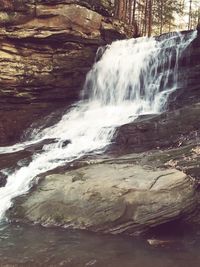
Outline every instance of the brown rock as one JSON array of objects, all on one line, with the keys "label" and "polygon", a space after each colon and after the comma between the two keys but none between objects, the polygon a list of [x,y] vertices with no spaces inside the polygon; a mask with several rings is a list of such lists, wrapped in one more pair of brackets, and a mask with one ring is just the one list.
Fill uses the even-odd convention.
[{"label": "brown rock", "polygon": [[[0,115],[2,119],[0,123],[0,145],[16,142],[24,129],[29,126],[32,121],[53,110],[53,107],[68,105],[79,98],[80,92],[87,72],[93,63],[98,46],[103,45],[115,39],[123,38],[131,34],[124,25],[108,16],[111,15],[113,6],[110,0],[88,1],[64,0],[66,1],[49,0],[43,1],[25,0],[9,1],[5,0],[0,2],[0,67],[1,71],[0,76]],[[12,128],[12,120],[17,126],[12,134],[8,129]]]}]

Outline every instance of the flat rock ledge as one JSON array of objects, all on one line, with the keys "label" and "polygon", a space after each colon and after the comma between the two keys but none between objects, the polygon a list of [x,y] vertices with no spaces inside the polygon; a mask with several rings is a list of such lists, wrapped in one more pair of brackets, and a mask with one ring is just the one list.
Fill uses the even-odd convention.
[{"label": "flat rock ledge", "polygon": [[188,176],[181,172],[174,169],[154,170],[137,165],[129,164],[114,164],[104,162],[99,164],[93,164],[73,170],[69,171],[64,174],[55,174],[47,176],[42,180],[35,190],[28,195],[17,199],[16,204],[9,212],[9,216],[14,220],[38,223],[49,226],[57,225],[79,229],[85,229],[96,232],[116,234],[124,233],[130,235],[135,235],[146,231],[151,228],[174,220],[186,218],[196,207],[197,203],[194,183]]}]

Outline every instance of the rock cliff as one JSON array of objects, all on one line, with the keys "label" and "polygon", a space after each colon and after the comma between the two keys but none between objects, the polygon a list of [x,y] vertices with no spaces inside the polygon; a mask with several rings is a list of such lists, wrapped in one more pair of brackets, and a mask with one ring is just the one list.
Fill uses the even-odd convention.
[{"label": "rock cliff", "polygon": [[[71,103],[79,97],[80,90],[84,81],[85,75],[91,66],[94,60],[96,51],[99,46],[104,45],[115,39],[120,39],[134,34],[124,25],[111,17],[113,12],[113,5],[111,0],[98,0],[93,1],[85,0],[47,0],[43,1],[39,0],[14,0],[16,1],[3,0],[0,4],[0,105],[0,145],[11,143],[16,141],[22,132],[31,122],[57,108]],[[14,130],[10,132],[11,126]]]}]

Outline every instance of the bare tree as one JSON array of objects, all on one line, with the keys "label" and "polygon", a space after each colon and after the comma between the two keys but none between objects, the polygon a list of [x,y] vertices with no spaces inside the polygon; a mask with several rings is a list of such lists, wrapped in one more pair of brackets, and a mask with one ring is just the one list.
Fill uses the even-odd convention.
[{"label": "bare tree", "polygon": [[[184,12],[186,0],[115,0],[115,16],[120,20],[128,24],[134,28],[138,32],[142,35],[147,35],[151,37],[152,33],[157,34],[161,34],[164,32],[171,31],[177,22],[175,14],[183,17],[184,17],[185,13]],[[189,0],[189,20],[187,25],[189,29],[197,24],[199,15],[198,9],[200,4],[198,4],[197,8],[194,7],[199,0]]]},{"label": "bare tree", "polygon": [[150,37],[152,32],[152,14],[153,0],[149,0],[149,5],[148,12],[149,10],[148,19],[148,37]]},{"label": "bare tree", "polygon": [[188,26],[188,30],[191,29],[191,24],[192,10],[192,0],[190,0],[189,7],[189,17]]}]

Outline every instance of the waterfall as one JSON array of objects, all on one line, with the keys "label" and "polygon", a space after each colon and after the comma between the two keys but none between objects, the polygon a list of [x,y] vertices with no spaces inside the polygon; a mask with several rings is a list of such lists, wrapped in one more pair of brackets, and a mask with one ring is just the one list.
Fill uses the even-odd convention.
[{"label": "waterfall", "polygon": [[[178,60],[181,54],[184,50],[196,36],[196,32],[192,32],[186,35],[178,33],[174,34],[160,40],[153,38],[142,38],[119,41],[114,42],[108,46],[99,61],[95,63],[91,70],[87,75],[82,94],[82,99],[64,115],[58,123],[48,128],[35,130],[29,140],[9,147],[0,147],[0,154],[11,153],[23,150],[27,147],[31,145],[47,139],[54,139],[53,143],[44,145],[41,151],[35,153],[32,157],[32,159],[28,166],[23,166],[19,169],[10,173],[9,174],[5,187],[0,188],[0,219],[4,219],[5,211],[11,207],[13,198],[21,195],[27,193],[36,177],[41,174],[60,166],[64,165],[89,153],[102,153],[110,143],[117,127],[124,124],[134,121],[139,115],[153,113],[159,113],[163,111],[170,93],[177,89]],[[71,141],[66,146],[66,140]]]}]

